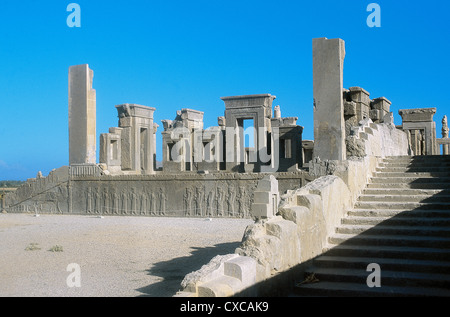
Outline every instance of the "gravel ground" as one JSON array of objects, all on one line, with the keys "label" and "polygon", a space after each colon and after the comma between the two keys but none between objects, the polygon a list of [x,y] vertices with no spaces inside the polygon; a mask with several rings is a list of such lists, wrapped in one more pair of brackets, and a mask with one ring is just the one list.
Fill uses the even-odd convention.
[{"label": "gravel ground", "polygon": [[[239,246],[245,229],[253,221],[248,219],[157,218],[143,217],[108,217],[53,215],[41,215],[37,217],[26,214],[0,214],[0,296],[49,297],[133,297],[137,296],[168,297],[173,296],[179,289],[180,283],[186,274],[198,269],[216,255],[232,253]],[[67,280],[72,273],[66,269],[70,263],[76,263],[80,268],[81,287],[68,287]],[[56,246],[61,246],[63,251],[57,252],[49,251]],[[32,245],[34,250],[27,250]]]}]

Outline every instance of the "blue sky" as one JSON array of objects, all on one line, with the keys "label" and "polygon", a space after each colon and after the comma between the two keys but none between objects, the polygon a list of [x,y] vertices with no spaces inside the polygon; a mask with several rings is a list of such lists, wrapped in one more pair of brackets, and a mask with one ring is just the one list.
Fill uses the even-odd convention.
[{"label": "blue sky", "polygon": [[[344,65],[344,87],[359,86],[371,92],[371,98],[384,96],[391,101],[396,125],[402,123],[397,110],[405,108],[436,107],[437,136],[441,137],[441,120],[444,114],[450,115],[449,79],[450,69],[450,5],[448,1],[375,1],[381,7],[381,28],[367,27],[367,7],[372,1],[357,0],[339,1],[250,0],[168,1],[139,0],[115,1],[87,0],[70,1],[0,0],[0,179],[24,180],[33,177],[41,170],[45,176],[53,169],[68,164],[68,66],[88,63],[94,71],[94,88],[97,92],[97,135],[118,124],[115,104],[134,103],[156,107],[155,120],[160,126],[158,133],[158,158],[161,158],[161,119],[174,119],[177,109],[191,108],[205,112],[205,127],[217,125],[217,117],[224,114],[223,96],[268,93],[278,96],[273,105],[281,105],[282,116],[297,116],[299,125],[304,127],[303,139],[313,139],[312,39],[317,37],[342,38],[346,43],[346,57]],[[81,28],[69,28],[65,22],[70,13],[65,9],[73,1],[81,7]]]}]

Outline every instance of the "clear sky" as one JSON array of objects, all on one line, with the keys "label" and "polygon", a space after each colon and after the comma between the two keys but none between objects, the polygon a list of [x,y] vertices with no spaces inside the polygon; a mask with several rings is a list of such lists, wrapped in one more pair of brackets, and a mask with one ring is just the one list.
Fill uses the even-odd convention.
[{"label": "clear sky", "polygon": [[[210,0],[170,1],[137,0],[117,1],[87,0],[0,0],[0,180],[23,180],[34,177],[40,170],[45,176],[53,169],[68,164],[68,66],[88,63],[94,73],[94,87],[97,93],[97,144],[100,134],[119,124],[115,104],[134,103],[155,107],[155,120],[160,126],[158,133],[157,158],[161,160],[161,119],[174,119],[177,109],[188,108],[204,111],[205,128],[217,125],[217,117],[224,114],[223,96],[269,93],[278,96],[273,105],[280,105],[282,116],[297,116],[298,124],[304,127],[303,139],[313,139],[312,38],[342,38],[346,43],[346,56],[344,66],[344,87],[359,86],[371,92],[371,98],[384,96],[391,101],[396,125],[402,123],[397,110],[407,108],[436,107],[437,136],[441,137],[441,121],[444,114],[450,115],[450,18],[450,2],[439,0],[417,1],[379,0],[381,26],[370,28],[367,24],[367,6],[374,1],[354,0],[343,1],[255,0]],[[66,7],[73,2],[79,4],[81,11],[81,27],[68,28]]]}]

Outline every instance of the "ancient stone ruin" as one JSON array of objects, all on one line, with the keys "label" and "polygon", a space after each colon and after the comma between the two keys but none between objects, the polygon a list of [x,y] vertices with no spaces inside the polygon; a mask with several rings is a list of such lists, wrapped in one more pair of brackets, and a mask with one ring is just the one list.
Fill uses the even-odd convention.
[{"label": "ancient stone ruin", "polygon": [[[174,119],[162,120],[162,149],[156,149],[156,136],[159,126],[154,120],[155,108],[136,104],[117,104],[118,126],[100,134],[100,160],[96,162],[95,92],[93,88],[93,72],[88,65],[71,66],[69,70],[69,165],[53,170],[46,178],[40,173],[3,199],[1,209],[9,213],[43,213],[64,214],[192,217],[228,217],[253,218],[256,222],[247,228],[241,245],[233,254],[216,257],[201,269],[186,276],[177,296],[228,296],[237,294],[262,295],[282,280],[273,277],[296,268],[288,277],[296,280],[305,270],[298,264],[307,263],[324,252],[338,230],[346,217],[357,211],[377,214],[379,209],[395,210],[399,213],[412,208],[422,208],[431,195],[439,193],[437,189],[413,191],[417,188],[427,188],[435,180],[422,181],[422,169],[411,173],[402,164],[432,156],[439,163],[447,164],[446,156],[439,156],[441,145],[443,155],[449,155],[449,144],[447,117],[443,119],[442,138],[436,138],[435,108],[401,109],[402,125],[395,125],[390,101],[384,96],[371,97],[368,91],[360,87],[343,88],[345,42],[340,39],[313,39],[314,140],[302,140],[303,127],[297,124],[298,117],[281,117],[282,107],[272,105],[276,97],[270,93],[250,95],[221,97],[224,104],[224,115],[218,117],[217,126],[204,128],[203,112],[185,108],[174,111]],[[425,197],[422,205],[406,205],[394,199],[411,199],[411,192]],[[378,183],[395,186],[384,192],[382,186],[370,191],[372,185]],[[447,178],[436,180],[445,191],[450,188]],[[156,167],[156,153],[162,151],[162,168]]]}]

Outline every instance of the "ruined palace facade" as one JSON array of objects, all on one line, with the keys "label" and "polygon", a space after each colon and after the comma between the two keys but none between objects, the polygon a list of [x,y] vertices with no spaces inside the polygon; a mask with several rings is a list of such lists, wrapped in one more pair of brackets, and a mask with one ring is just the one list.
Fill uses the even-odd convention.
[{"label": "ruined palace facade", "polygon": [[[275,95],[262,94],[222,97],[225,112],[217,118],[217,126],[204,127],[202,111],[185,108],[174,110],[174,118],[162,120],[160,125],[154,121],[155,107],[129,103],[117,105],[118,126],[99,134],[99,162],[96,162],[96,103],[93,85],[93,72],[87,64],[69,67],[69,165],[53,170],[46,178],[39,173],[14,192],[7,194],[0,207],[4,212],[112,215],[265,218],[276,214],[281,195],[293,189],[302,187],[322,175],[335,172],[337,163],[352,157],[395,155],[426,155],[439,153],[439,145],[443,146],[444,154],[449,154],[448,127],[441,139],[437,139],[433,117],[435,109],[431,108],[399,110],[403,120],[403,124],[395,127],[389,101],[386,97],[371,98],[369,92],[361,87],[343,88],[343,69],[345,54],[345,42],[339,39],[313,39],[314,121],[314,140],[302,140],[303,127],[297,124],[298,117],[282,117],[282,107],[274,105]],[[156,167],[156,155],[159,150],[162,155],[162,167]],[[157,132],[162,134],[162,146],[158,149],[156,145]]]},{"label": "ruined palace facade", "polygon": [[[89,133],[96,131],[95,122],[89,114],[95,111],[95,91],[93,87],[93,72],[88,65],[78,65],[69,68],[69,118],[70,156],[76,158],[67,166],[54,170],[45,178],[40,174],[3,200],[3,209],[8,212],[109,215],[216,217],[253,218],[252,209],[257,211],[258,217],[263,218],[275,213],[279,200],[279,192],[304,185],[313,179],[303,168],[302,135],[303,127],[297,125],[297,117],[282,118],[280,106],[273,108],[272,104],[276,97],[270,94],[223,97],[225,107],[224,116],[218,117],[218,126],[204,128],[203,112],[192,109],[177,110],[174,120],[162,120],[162,169],[156,168],[156,136],[159,126],[154,120],[155,108],[136,104],[117,104],[118,126],[110,128],[108,132],[100,134],[100,150],[98,163],[94,161],[96,139]],[[277,176],[275,180],[263,181],[267,172]],[[244,121],[250,122],[250,127],[244,129]],[[261,192],[262,187],[268,194]]]}]

